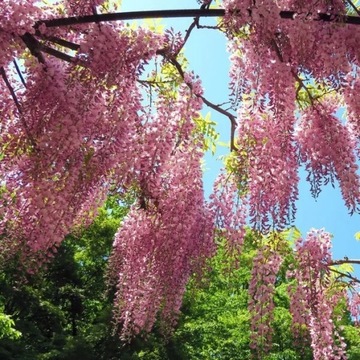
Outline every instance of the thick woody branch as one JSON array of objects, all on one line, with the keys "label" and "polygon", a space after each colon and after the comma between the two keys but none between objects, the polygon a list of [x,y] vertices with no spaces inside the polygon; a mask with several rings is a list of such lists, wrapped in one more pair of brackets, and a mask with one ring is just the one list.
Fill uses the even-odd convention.
[{"label": "thick woody branch", "polygon": [[54,36],[50,36],[50,37],[43,34],[38,30],[37,30],[35,34],[35,35],[44,40],[54,43],[72,50],[77,51],[80,47],[80,45],[74,43],[60,38]]},{"label": "thick woody branch", "polygon": [[[196,16],[193,21],[189,27],[186,31],[185,36],[183,42],[181,46],[177,51],[177,54],[175,55],[179,54],[185,45],[190,36],[192,31],[195,27],[200,28],[199,21],[200,20],[200,16]],[[201,6],[200,10],[205,10],[209,9],[209,8],[211,1],[207,4],[205,3]]]},{"label": "thick woody branch", "polygon": [[334,265],[349,264],[355,264],[360,265],[360,259],[353,259],[343,258],[345,259],[337,260],[333,260],[330,264],[330,265]]},{"label": "thick woody branch", "polygon": [[298,97],[298,94],[302,87],[305,90],[309,98],[311,105],[314,105],[315,100],[316,100],[313,96],[308,88],[304,83],[303,79],[300,78],[300,77],[294,69],[292,69],[291,73],[292,71],[293,76],[298,83],[299,84],[296,93]]},{"label": "thick woody branch", "polygon": [[54,56],[60,59],[70,63],[74,62],[75,58],[67,54],[61,52],[57,50],[41,44],[41,50],[46,53],[50,55]]},{"label": "thick woody branch", "polygon": [[90,23],[130,20],[158,18],[174,18],[197,17],[220,17],[224,16],[225,12],[223,9],[183,9],[181,10],[163,10],[141,11],[127,12],[115,13],[97,14],[74,17],[62,18],[47,20],[40,20],[35,24],[35,28],[38,28],[41,24],[45,24],[48,27],[54,27],[74,25]]},{"label": "thick woody branch", "polygon": [[[45,64],[45,59],[42,53],[43,52],[56,57],[67,62],[73,62],[75,58],[69,55],[47,46],[38,41],[33,35],[29,33],[25,33],[25,34],[21,36],[22,39],[30,51],[32,55],[36,57],[40,63]],[[61,39],[56,38],[52,38],[54,42],[73,49],[77,49],[80,47],[76,44],[74,44]]]},{"label": "thick woody branch", "polygon": [[[298,87],[296,91],[296,97],[298,98],[299,91],[300,91],[302,87],[306,92],[312,105],[314,105],[314,101],[315,99],[312,95],[310,91],[304,83],[304,82],[297,73],[296,69],[292,69],[291,72],[294,78],[298,83]],[[271,44],[277,56],[282,63],[284,62],[283,56],[281,51],[275,39],[271,40]]]},{"label": "thick woody branch", "polygon": [[45,63],[45,60],[41,52],[41,45],[39,41],[31,34],[28,32],[21,36],[21,38],[30,51],[32,55],[36,57],[40,63]]},{"label": "thick woody branch", "polygon": [[[140,11],[116,13],[96,14],[84,16],[61,18],[46,20],[40,20],[34,25],[36,30],[41,24],[45,24],[48,27],[53,27],[66,26],[90,23],[109,22],[114,21],[131,20],[153,18],[173,18],[196,17],[222,17],[226,14],[224,9],[212,9],[203,8],[199,9],[164,10]],[[356,16],[339,15],[335,14],[316,13],[314,14],[308,14],[306,19],[314,21],[333,22],[338,22],[350,24],[360,25],[360,17]],[[279,14],[281,18],[285,19],[294,20],[297,15],[302,15],[292,11],[281,11]]]},{"label": "thick woody branch", "polygon": [[190,36],[192,31],[196,26],[198,24],[199,18],[200,17],[198,17],[194,19],[194,20],[186,31],[186,33],[183,41],[182,44],[177,51],[176,55],[179,54],[185,45]]}]

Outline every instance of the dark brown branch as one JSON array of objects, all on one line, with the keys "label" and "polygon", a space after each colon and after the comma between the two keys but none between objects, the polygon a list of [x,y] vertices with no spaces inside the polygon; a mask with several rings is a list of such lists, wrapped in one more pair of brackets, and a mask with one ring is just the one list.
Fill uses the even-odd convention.
[{"label": "dark brown branch", "polygon": [[5,71],[4,67],[1,67],[0,70],[1,75],[6,85],[9,90],[15,104],[18,111],[21,116],[22,112],[21,106],[18,100],[14,90],[9,81],[5,72]]},{"label": "dark brown branch", "polygon": [[207,106],[213,109],[229,118],[231,125],[230,144],[230,150],[232,151],[236,151],[237,149],[235,145],[235,132],[237,125],[237,124],[235,116],[226,110],[223,109],[219,106],[209,101],[204,97],[200,95],[199,96]]},{"label": "dark brown branch", "polygon": [[220,17],[224,16],[225,12],[223,9],[184,9],[180,10],[162,10],[140,11],[131,12],[113,13],[99,14],[75,17],[62,18],[38,21],[35,25],[36,30],[41,24],[45,24],[48,27],[54,27],[74,25],[100,22],[113,21],[130,20],[154,18],[173,18],[196,17]]},{"label": "dark brown branch", "polygon": [[21,38],[24,42],[30,51],[32,55],[36,57],[40,63],[45,63],[45,60],[41,52],[41,45],[39,41],[31,34],[28,32],[21,36]]},{"label": "dark brown branch", "polygon": [[221,26],[219,25],[202,25],[198,24],[197,27],[199,29],[204,29],[219,30],[221,29]]},{"label": "dark brown branch", "polygon": [[332,268],[330,268],[330,272],[331,271],[339,275],[341,276],[339,277],[344,277],[352,281],[353,282],[360,284],[360,279],[356,277],[351,275],[348,273],[344,273],[336,269]]},{"label": "dark brown branch", "polygon": [[[187,30],[182,44],[177,51],[175,55],[179,54],[185,45],[191,34],[191,33],[195,27],[199,29],[200,28],[215,28],[219,29],[219,27],[209,26],[210,27],[204,26],[202,26],[199,24],[200,16],[196,16],[193,21]],[[210,2],[206,4],[206,3],[202,5],[200,9],[203,10],[205,10],[209,9],[209,8],[211,1]]]},{"label": "dark brown branch", "polygon": [[334,265],[349,264],[355,264],[360,265],[360,259],[351,259],[346,258],[339,260],[335,260],[330,263],[330,265]]},{"label": "dark brown branch", "polygon": [[[315,100],[310,91],[304,83],[302,79],[300,78],[295,69],[291,69],[291,72],[296,81],[300,84],[299,85],[296,91],[296,97],[297,97],[300,90],[302,87],[304,89],[309,97],[309,99],[311,103],[311,105],[314,105],[314,100]],[[284,61],[284,59],[281,51],[275,39],[271,40],[271,44],[277,56],[282,64]]]},{"label": "dark brown branch", "polygon": [[[196,17],[222,17],[226,14],[224,9],[211,9],[204,8],[200,9],[191,9],[169,10],[163,10],[141,11],[116,13],[98,14],[84,16],[61,18],[46,20],[40,20],[34,25],[36,30],[41,24],[45,24],[48,27],[54,27],[93,23],[112,21],[131,20],[153,18],[173,18]],[[314,21],[333,22],[338,22],[350,24],[360,25],[360,17],[356,16],[338,15],[331,15],[323,13],[317,13],[310,19]],[[280,18],[294,20],[297,15],[302,15],[292,11],[280,11]]]},{"label": "dark brown branch", "polygon": [[[199,21],[200,17],[198,16],[196,17],[195,17],[193,21],[189,27],[186,31],[186,34],[184,38],[183,42],[180,48],[178,49],[177,54],[179,54],[181,50],[182,50],[190,36],[192,31],[195,27],[199,27]],[[203,10],[205,10],[209,8],[209,4],[203,4],[200,9]]]},{"label": "dark brown branch", "polygon": [[291,71],[295,79],[299,84],[299,86],[296,92],[297,96],[299,92],[302,87],[306,92],[308,96],[312,106],[313,104],[314,106],[314,101],[316,100],[312,95],[310,91],[304,83],[302,79],[299,76],[293,68],[292,71]]},{"label": "dark brown branch", "polygon": [[282,54],[278,45],[275,39],[272,39],[271,41],[271,45],[272,45],[281,63],[282,62],[283,64],[284,60]]},{"label": "dark brown branch", "polygon": [[186,34],[183,41],[181,45],[177,51],[175,55],[178,55],[181,51],[185,45],[190,36],[192,31],[196,26],[198,24],[199,18],[200,17],[198,17],[194,19],[194,20],[186,31]]},{"label": "dark brown branch", "polygon": [[347,2],[360,17],[360,13],[359,9],[355,6],[351,0],[346,0]]},{"label": "dark brown branch", "polygon": [[35,34],[40,38],[67,48],[72,50],[77,51],[80,47],[80,45],[74,43],[54,36],[51,36],[49,37],[43,34],[42,35],[38,29]]},{"label": "dark brown branch", "polygon": [[[168,61],[175,67],[182,78],[184,79],[185,75],[185,74],[179,62],[174,58],[167,58]],[[166,59],[166,54],[165,57]]]},{"label": "dark brown branch", "polygon": [[41,44],[40,47],[42,51],[48,54],[58,58],[67,62],[73,63],[75,59],[75,58],[67,54],[61,52],[57,50]]},{"label": "dark brown branch", "polygon": [[[31,54],[37,58],[39,62],[45,64],[45,59],[42,53],[43,52],[56,57],[60,59],[69,62],[74,62],[74,57],[49,47],[39,42],[33,35],[29,33],[25,33],[25,34],[21,36],[22,39],[31,52]],[[65,43],[73,47],[80,47],[77,45],[60,39]]]},{"label": "dark brown branch", "polygon": [[9,81],[6,74],[4,67],[1,67],[0,70],[1,75],[4,81],[10,92],[17,109],[19,113],[19,117],[22,124],[25,130],[27,136],[30,140],[32,145],[33,145],[34,149],[36,149],[36,143],[30,132],[29,128],[24,118],[21,106],[18,100],[14,90]]},{"label": "dark brown branch", "polygon": [[21,81],[25,88],[27,87],[26,84],[26,83],[19,67],[17,63],[16,59],[14,59],[13,62],[18,75]]},{"label": "dark brown branch", "polygon": [[[222,114],[229,118],[231,125],[230,146],[230,150],[232,151],[236,151],[237,149],[235,145],[235,132],[237,124],[235,116],[226,110],[223,109],[219,106],[211,102],[201,95],[195,94],[197,97],[201,98],[204,103],[209,107]],[[183,70],[180,64],[174,57],[170,58],[170,59],[166,57],[167,53],[163,50],[161,50],[156,53],[159,55],[161,55],[171,63],[177,70],[182,79],[184,79],[185,75]],[[191,84],[186,84],[190,87],[191,87]]]},{"label": "dark brown branch", "polygon": [[165,83],[173,83],[176,81],[174,80],[163,80],[159,81],[153,80],[149,80],[137,79],[136,81],[141,84],[147,86],[158,86]]}]

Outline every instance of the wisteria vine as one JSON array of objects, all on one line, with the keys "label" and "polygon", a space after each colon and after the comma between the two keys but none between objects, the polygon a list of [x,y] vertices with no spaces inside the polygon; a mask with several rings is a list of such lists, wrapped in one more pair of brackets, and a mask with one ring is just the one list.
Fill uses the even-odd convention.
[{"label": "wisteria vine", "polygon": [[[63,0],[61,4],[45,5],[34,0],[3,1],[0,11],[0,115],[1,173],[0,204],[1,262],[17,255],[30,273],[53,256],[64,237],[75,228],[89,224],[110,190],[132,194],[134,202],[116,235],[109,265],[109,280],[116,286],[115,317],[125,338],[151,329],[159,316],[165,332],[175,324],[187,282],[194,273],[201,274],[209,257],[216,251],[215,238],[227,238],[229,249],[241,251],[247,220],[258,235],[282,230],[295,219],[300,165],[305,166],[313,195],[317,196],[325,183],[338,181],[347,207],[351,213],[359,212],[360,182],[357,163],[360,155],[359,95],[359,32],[353,28],[359,23],[359,10],[351,1],[331,0],[321,1],[223,0],[220,9],[211,9],[212,1],[200,1],[200,9],[176,12],[195,17],[184,36],[170,32],[157,33],[141,27],[133,29],[120,22],[121,15],[101,13],[110,5],[104,0]],[[346,275],[332,268],[329,233],[312,230],[305,239],[298,239],[295,246],[296,266],[289,279],[293,282],[290,292],[294,329],[306,327],[315,359],[341,359],[345,357],[344,342],[332,319],[335,305],[347,295],[345,288],[333,290],[330,270],[343,280]],[[230,81],[232,109],[226,109],[206,99],[199,78],[184,69],[181,58],[184,46],[203,16],[224,16],[214,28],[227,36],[231,62]],[[251,346],[259,351],[269,350],[274,290],[283,255],[267,244],[255,257],[249,293],[253,335]],[[203,132],[196,126],[203,103],[228,118],[231,125],[231,163],[219,177],[208,202],[204,198],[201,161],[206,148]],[[146,73],[151,62],[171,67],[171,79],[166,83]],[[349,308],[356,322],[359,317],[359,294],[354,290],[349,298]],[[346,122],[340,119],[339,113],[346,114]],[[147,93],[151,104],[145,106]],[[356,278],[349,276],[351,286]]]}]

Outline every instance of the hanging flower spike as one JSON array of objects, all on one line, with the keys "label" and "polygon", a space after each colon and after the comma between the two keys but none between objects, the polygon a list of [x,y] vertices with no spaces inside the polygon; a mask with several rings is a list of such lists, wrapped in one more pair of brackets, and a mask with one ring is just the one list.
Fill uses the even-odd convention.
[{"label": "hanging flower spike", "polygon": [[346,125],[341,124],[340,120],[333,115],[336,110],[335,105],[329,102],[323,102],[322,105],[311,107],[305,110],[301,119],[297,137],[300,147],[300,152],[301,160],[305,165],[308,172],[309,172],[308,179],[310,181],[312,194],[316,196],[320,193],[322,184],[338,180],[345,203],[351,213],[359,209],[360,199],[360,179],[357,173],[358,167],[355,154],[356,142]]},{"label": "hanging flower spike", "polygon": [[141,149],[135,160],[137,164],[134,175],[137,180],[139,191],[139,198],[116,235],[113,251],[110,261],[111,273],[117,283],[118,290],[115,305],[115,316],[122,329],[122,338],[127,339],[142,331],[150,332],[158,315],[165,333],[172,330],[178,316],[186,284],[193,273],[201,273],[207,257],[214,253],[213,226],[210,215],[204,203],[201,164],[203,142],[196,132],[193,118],[197,117],[201,102],[193,93],[193,86],[191,77],[186,76],[187,84],[181,85],[175,98],[168,98],[168,94],[160,95],[156,105],[158,110],[148,123],[142,135],[145,139],[140,141]]},{"label": "hanging flower spike", "polygon": [[344,352],[345,348],[344,340],[340,337],[335,327],[333,320],[333,315],[334,309],[340,300],[344,298],[344,293],[331,293],[329,277],[329,266],[331,262],[331,235],[323,230],[316,230],[312,229],[307,235],[305,239],[298,239],[295,246],[297,266],[291,275],[296,281],[296,290],[291,292],[291,310],[293,317],[293,323],[296,325],[305,325],[308,329],[310,335],[313,352],[314,360],[339,360],[344,358],[345,354]]},{"label": "hanging flower spike", "polygon": [[267,245],[259,249],[257,254],[253,261],[253,266],[251,275],[251,279],[249,287],[249,301],[248,308],[251,315],[251,327],[250,346],[259,359],[265,354],[271,349],[272,339],[272,332],[271,323],[273,319],[274,302],[273,298],[274,294],[276,277],[282,263],[282,257]]}]

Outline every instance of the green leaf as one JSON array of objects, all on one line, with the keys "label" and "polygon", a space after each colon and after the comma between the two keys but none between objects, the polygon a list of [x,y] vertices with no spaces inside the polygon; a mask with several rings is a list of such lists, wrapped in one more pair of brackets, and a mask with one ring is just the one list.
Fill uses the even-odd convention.
[{"label": "green leaf", "polygon": [[288,241],[290,245],[293,245],[297,239],[299,239],[301,236],[301,232],[294,226],[288,229],[281,232],[281,234],[284,238],[284,239]]},{"label": "green leaf", "polygon": [[215,155],[216,149],[218,143],[217,141],[219,137],[219,133],[216,131],[216,127],[217,123],[211,120],[211,113],[209,112],[204,117],[200,115],[200,116],[194,119],[195,122],[197,126],[197,131],[204,135],[204,150],[207,151],[211,151],[212,155]]}]

